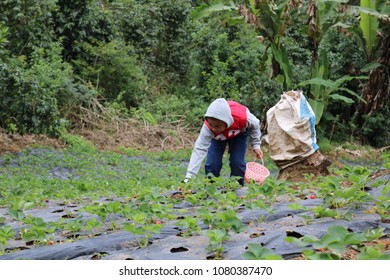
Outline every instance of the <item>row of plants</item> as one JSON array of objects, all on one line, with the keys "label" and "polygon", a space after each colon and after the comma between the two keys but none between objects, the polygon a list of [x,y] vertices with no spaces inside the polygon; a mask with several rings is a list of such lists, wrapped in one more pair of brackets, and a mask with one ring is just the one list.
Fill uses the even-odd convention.
[{"label": "row of plants", "polygon": [[[129,239],[133,238],[135,247],[148,246],[154,235],[160,233],[164,226],[177,226],[183,238],[204,234],[209,237],[209,243],[204,247],[213,259],[224,259],[225,245],[236,234],[242,233],[252,226],[258,226],[274,213],[278,196],[288,196],[289,207],[303,217],[306,224],[315,223],[318,219],[351,220],[355,209],[363,209],[367,215],[371,214],[378,215],[378,219],[385,223],[389,221],[390,201],[388,195],[390,188],[389,180],[378,180],[371,182],[372,168],[347,165],[343,168],[333,168],[331,176],[314,178],[308,175],[304,182],[279,181],[271,176],[260,186],[254,183],[248,184],[245,195],[237,194],[241,187],[234,179],[219,177],[212,180],[199,176],[189,184],[179,183],[186,169],[181,160],[189,158],[189,151],[157,155],[123,149],[123,154],[97,150],[91,143],[78,140],[78,144],[61,152],[47,148],[26,150],[18,155],[12,154],[2,155],[0,163],[0,204],[6,214],[0,221],[0,241],[2,254],[11,252],[9,241],[22,240],[29,246],[51,245],[58,242],[71,242],[85,238],[91,238],[104,232],[124,230],[129,232]],[[368,228],[362,233],[352,233],[340,226],[328,228],[328,233],[320,238],[306,236],[299,238],[287,237],[285,242],[294,242],[302,246],[305,259],[340,259],[347,248],[353,247],[360,252],[358,259],[377,259],[390,257],[382,253],[380,245],[364,245],[371,241],[386,236],[383,228]],[[52,203],[63,205],[77,205],[78,209],[62,215],[60,219],[47,221],[40,217],[34,216],[28,210],[47,209]],[[257,244],[248,244],[247,252],[243,253],[243,258],[254,259],[283,258],[274,254],[271,249],[261,247]],[[304,199],[322,199],[322,204],[309,208],[300,203]],[[253,219],[249,222],[244,222],[239,214],[245,209],[253,211]],[[390,170],[390,154],[382,156],[382,169]],[[380,194],[374,198],[367,190],[368,185],[371,190],[382,186]],[[54,178],[52,170],[61,170],[68,176]],[[182,209],[173,206],[185,202],[189,207]],[[259,217],[254,214],[258,210],[263,210],[265,214]],[[274,167],[270,161],[267,165],[272,171]],[[311,245],[313,249],[307,249],[306,245]],[[171,194],[180,193],[179,197]]]}]

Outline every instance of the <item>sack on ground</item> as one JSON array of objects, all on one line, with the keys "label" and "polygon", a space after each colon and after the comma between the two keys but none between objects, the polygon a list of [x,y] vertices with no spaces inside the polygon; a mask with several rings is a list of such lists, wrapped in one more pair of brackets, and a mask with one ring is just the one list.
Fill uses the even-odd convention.
[{"label": "sack on ground", "polygon": [[283,94],[279,102],[267,111],[267,139],[270,149],[270,157],[281,170],[304,160],[315,152],[319,148],[317,144],[315,126],[315,115],[310,105],[307,101],[302,91],[288,91]]}]

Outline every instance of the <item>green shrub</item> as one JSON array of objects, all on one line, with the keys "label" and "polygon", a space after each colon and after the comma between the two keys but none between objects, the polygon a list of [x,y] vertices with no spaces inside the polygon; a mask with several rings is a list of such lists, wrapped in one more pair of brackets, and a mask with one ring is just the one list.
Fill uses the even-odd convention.
[{"label": "green shrub", "polygon": [[12,54],[29,56],[37,48],[48,48],[55,39],[54,33],[53,16],[54,11],[57,9],[57,0],[51,0],[37,1],[33,0],[4,0],[0,2],[0,22],[4,22],[5,26],[9,28],[9,32],[7,48]]},{"label": "green shrub", "polygon": [[68,64],[62,62],[61,54],[61,49],[58,43],[53,43],[49,49],[36,48],[33,53],[30,60],[26,61],[21,58],[8,60],[7,64],[3,64],[0,79],[0,98],[2,101],[0,104],[1,126],[22,134],[27,133],[31,133],[57,135],[61,124],[60,112],[57,99],[63,90],[63,85],[70,82],[72,73]]},{"label": "green shrub", "polygon": [[145,96],[146,92],[147,80],[135,56],[131,55],[132,48],[119,41],[113,41],[106,43],[99,42],[96,47],[86,42],[80,46],[87,55],[87,59],[79,59],[74,62],[82,79],[90,81],[108,102],[116,101],[117,102],[124,102],[129,107],[138,105]]},{"label": "green shrub", "polygon": [[381,147],[388,146],[390,142],[390,118],[389,120],[390,112],[390,99],[387,99],[387,105],[381,110],[374,114],[365,117],[365,123],[361,133],[362,137],[363,135],[363,140],[369,144],[375,147]]}]

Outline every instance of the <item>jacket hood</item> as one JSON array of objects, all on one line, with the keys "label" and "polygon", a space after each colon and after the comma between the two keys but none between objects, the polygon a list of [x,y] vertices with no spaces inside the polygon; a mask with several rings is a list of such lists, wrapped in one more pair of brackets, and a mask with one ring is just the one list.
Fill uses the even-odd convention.
[{"label": "jacket hood", "polygon": [[227,101],[223,98],[218,98],[210,104],[205,115],[205,118],[210,117],[220,120],[226,123],[228,128],[229,127],[233,124],[234,120],[231,114],[231,110],[229,105]]}]

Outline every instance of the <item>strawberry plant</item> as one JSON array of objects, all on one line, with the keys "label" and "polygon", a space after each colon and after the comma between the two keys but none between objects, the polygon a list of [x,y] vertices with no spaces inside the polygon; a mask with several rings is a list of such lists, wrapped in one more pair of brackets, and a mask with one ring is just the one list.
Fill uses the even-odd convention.
[{"label": "strawberry plant", "polygon": [[231,230],[235,232],[235,233],[239,233],[246,229],[247,228],[243,223],[242,221],[232,209],[229,209],[224,212],[219,213],[215,215],[214,214],[214,218],[212,222],[213,226],[213,228],[217,228],[226,230],[228,232]]},{"label": "strawberry plant", "polygon": [[85,228],[87,231],[92,231],[95,235],[95,229],[101,228],[102,226],[102,222],[98,221],[97,221],[94,217],[86,221],[86,225]]},{"label": "strawberry plant", "polygon": [[38,217],[28,216],[23,221],[24,224],[28,226],[22,227],[19,233],[22,239],[28,243],[37,244],[46,244],[49,239],[53,238],[54,234],[57,229],[62,229],[63,218],[56,222],[45,222],[42,218]]},{"label": "strawberry plant", "polygon": [[390,170],[390,153],[385,153],[387,154],[383,154],[381,157],[383,161],[383,164],[382,165],[385,169]]},{"label": "strawberry plant", "polygon": [[202,207],[197,210],[197,213],[199,217],[200,217],[205,225],[211,228],[212,227],[212,223],[214,216],[214,214],[210,211],[208,207]]},{"label": "strawberry plant", "polygon": [[286,192],[285,186],[286,188],[286,186],[284,182],[271,177],[272,178],[269,177],[261,186],[251,183],[257,188],[256,193],[262,195],[265,199],[266,204],[270,205],[275,202],[277,195],[280,195]]},{"label": "strawberry plant", "polygon": [[45,229],[40,227],[34,226],[35,227],[27,228],[22,228],[20,232],[20,234],[23,240],[24,240],[27,242],[35,242],[33,243],[45,242],[46,240],[46,233]]},{"label": "strawberry plant", "polygon": [[162,228],[162,224],[144,224],[138,225],[135,223],[125,223],[123,226],[125,230],[133,234],[134,237],[138,245],[138,246],[142,247],[147,246],[152,233],[160,233]]},{"label": "strawberry plant", "polygon": [[178,221],[176,224],[178,226],[182,227],[181,235],[184,237],[187,237],[192,236],[195,234],[200,234],[201,230],[201,228],[198,224],[198,219],[191,216],[188,216],[183,219]]},{"label": "strawberry plant", "polygon": [[16,199],[12,204],[11,202],[11,206],[8,211],[8,214],[14,218],[17,221],[21,222],[24,218],[25,216],[24,211],[32,208],[33,206],[34,208],[34,203],[23,200]]},{"label": "strawberry plant", "polygon": [[[304,207],[302,204],[298,203],[292,203],[288,205],[289,208],[293,210],[302,210],[306,212],[310,210],[308,207]],[[310,224],[314,218],[309,215],[304,215],[300,214],[301,217],[305,219],[306,224]]]},{"label": "strawberry plant", "polygon": [[387,196],[379,196],[376,201],[375,204],[375,210],[380,216],[382,221],[385,221],[389,219],[390,208],[390,204],[389,197]]},{"label": "strawberry plant", "polygon": [[160,233],[163,226],[160,222],[160,224],[152,223],[148,223],[148,218],[146,213],[138,209],[133,211],[132,217],[133,221],[129,222],[123,224],[123,228],[127,231],[133,234],[133,236],[136,241],[139,247],[143,247],[148,245],[150,237],[152,236],[152,233]]},{"label": "strawberry plant", "polygon": [[313,208],[314,217],[316,218],[331,217],[338,219],[340,218],[340,217],[339,213],[335,210],[328,208],[326,208],[322,206],[317,206]]},{"label": "strawberry plant", "polygon": [[214,256],[214,259],[223,259],[223,250],[224,252],[223,241],[230,240],[230,236],[226,230],[222,229],[214,229],[206,232],[206,235],[209,236],[210,243],[208,247],[209,252],[212,252]]},{"label": "strawberry plant", "polygon": [[390,255],[382,253],[382,251],[384,248],[383,244],[382,246],[378,245],[379,246],[370,246],[364,247],[362,251],[357,255],[357,259],[360,260],[390,260]]},{"label": "strawberry plant", "polygon": [[341,259],[343,254],[346,250],[347,246],[359,244],[368,240],[363,234],[352,233],[348,231],[345,227],[339,225],[335,225],[328,228],[327,233],[320,238],[315,238],[317,237],[307,235],[299,239],[294,237],[288,237],[284,239],[288,242],[294,242],[299,245],[303,247],[310,245],[317,251],[311,250],[303,250],[303,255],[308,259],[314,260],[315,259],[323,259],[321,260],[329,259]]},{"label": "strawberry plant", "polygon": [[72,236],[75,236],[75,232],[76,233],[80,231],[84,228],[84,222],[81,217],[79,217],[75,219],[70,221],[69,222],[64,224],[64,229],[72,234]]},{"label": "strawberry plant", "polygon": [[5,248],[6,245],[8,240],[14,237],[16,233],[15,232],[12,228],[11,226],[6,225],[1,227],[0,228],[0,234],[1,254],[4,254]]}]

